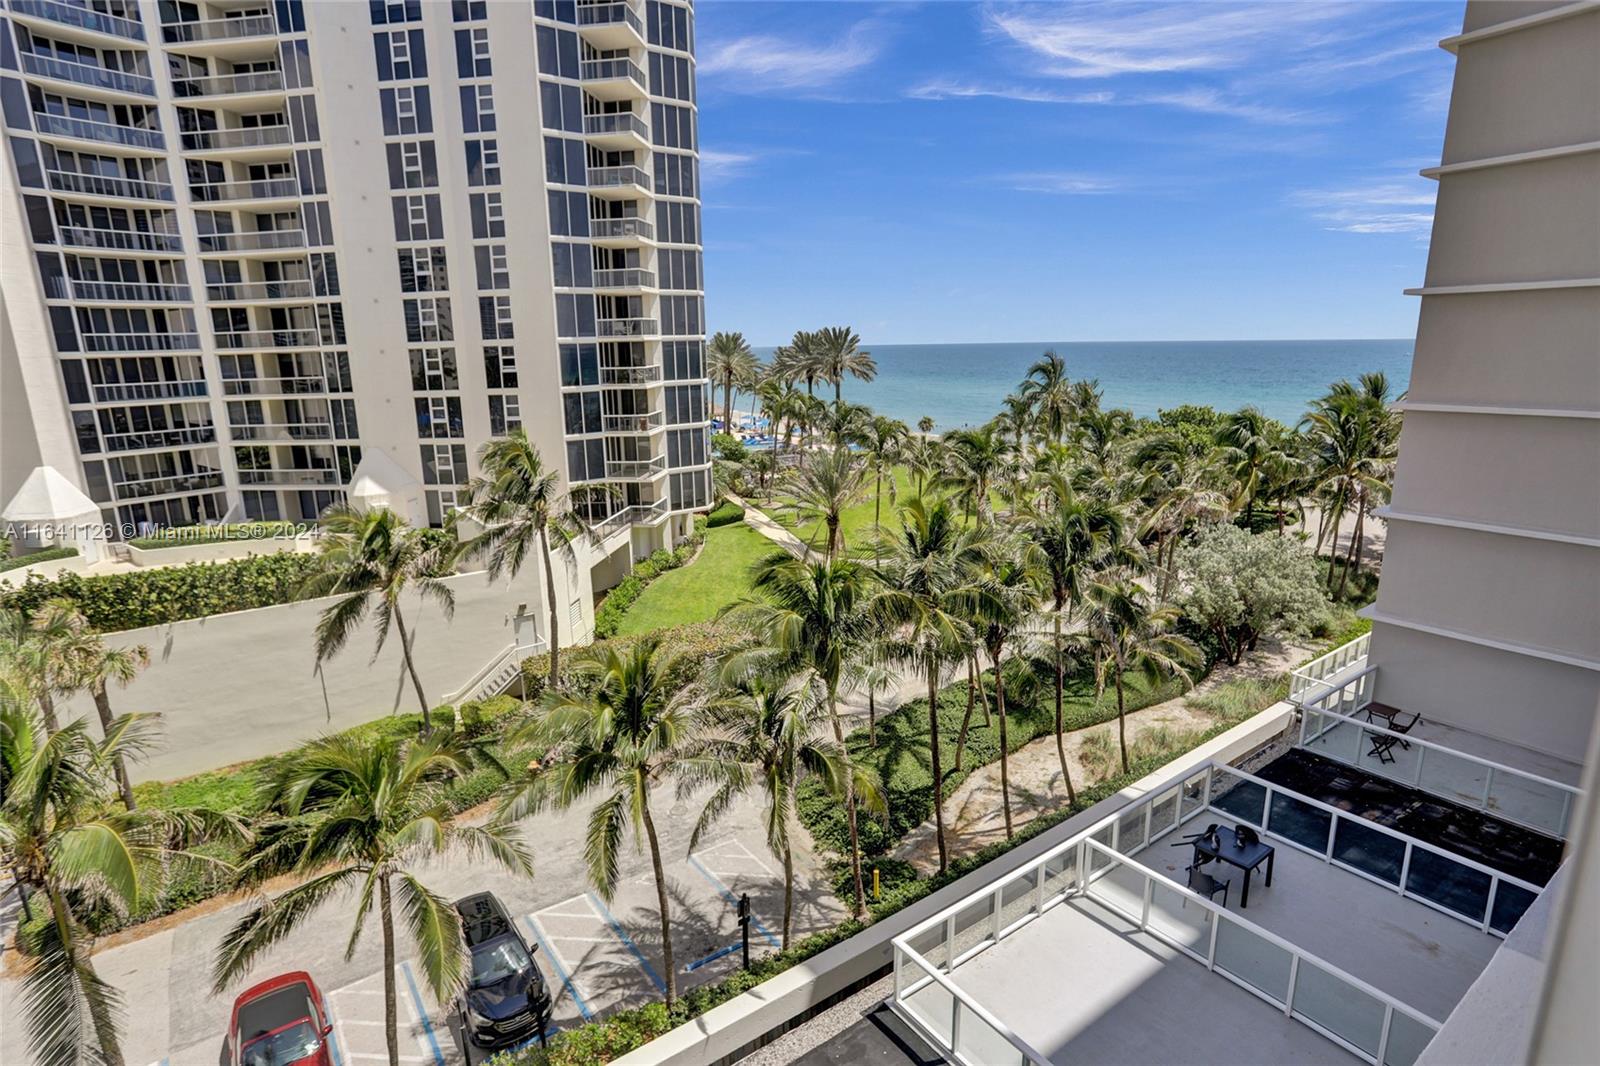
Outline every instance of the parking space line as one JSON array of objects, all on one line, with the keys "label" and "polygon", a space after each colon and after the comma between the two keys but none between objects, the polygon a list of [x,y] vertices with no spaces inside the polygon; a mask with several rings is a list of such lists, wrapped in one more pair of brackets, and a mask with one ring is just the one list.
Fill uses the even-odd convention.
[{"label": "parking space line", "polygon": [[588,1007],[585,1000],[579,993],[561,956],[551,943],[547,941],[533,914],[524,916],[524,922],[556,970],[564,988],[569,994],[585,1021],[592,1020],[592,1013]]},{"label": "parking space line", "polygon": [[344,1066],[341,1046],[343,1041],[338,1019],[333,1013],[330,1002],[332,995],[331,991],[323,1000],[323,1010],[329,1021],[333,1023],[334,1032],[329,1034],[328,1045],[332,1054],[333,1066]]},{"label": "parking space line", "polygon": [[585,894],[596,909],[596,915],[604,918],[624,945],[634,956],[643,970],[655,985],[658,991],[665,994],[666,984],[646,958],[636,942],[623,928],[602,900],[592,892]]},{"label": "parking space line", "polygon": [[762,871],[770,877],[778,876],[762,859],[750,851],[743,841],[735,837],[729,841],[737,846],[743,854],[744,858],[755,863]]},{"label": "parking space line", "polygon": [[410,962],[406,960],[401,964],[415,1009],[416,1014],[422,1023],[428,1044],[431,1048],[436,1066],[445,1066],[445,1061],[417,985]]},{"label": "parking space line", "polygon": [[[739,899],[720,879],[703,865],[694,855],[690,854],[687,861],[730,903],[737,906]],[[768,942],[769,946],[777,948],[778,940],[756,915],[752,906],[750,916],[751,923]]]},{"label": "parking space line", "polygon": [[699,968],[735,952],[740,950],[742,943],[736,943],[720,949],[688,964],[685,968],[686,972],[693,972]]}]

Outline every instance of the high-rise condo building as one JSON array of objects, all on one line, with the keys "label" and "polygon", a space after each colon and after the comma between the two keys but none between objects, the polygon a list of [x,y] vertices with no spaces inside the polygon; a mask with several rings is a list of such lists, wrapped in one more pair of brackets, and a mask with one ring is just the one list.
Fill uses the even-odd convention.
[{"label": "high-rise condo building", "polygon": [[229,519],[310,521],[335,500],[386,501],[419,523],[437,524],[460,502],[481,445],[520,426],[562,476],[578,507],[609,538],[628,527],[634,556],[676,540],[710,499],[692,6],[667,0],[397,0],[393,2],[6,0],[0,18],[0,86],[6,158],[0,194],[0,506],[43,466],[88,496],[121,531]]}]

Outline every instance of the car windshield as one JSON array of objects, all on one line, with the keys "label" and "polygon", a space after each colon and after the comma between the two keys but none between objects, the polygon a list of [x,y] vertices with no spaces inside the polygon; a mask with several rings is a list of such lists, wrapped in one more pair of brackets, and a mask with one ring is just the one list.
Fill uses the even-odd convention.
[{"label": "car windshield", "polygon": [[315,1053],[320,1045],[319,1034],[309,1019],[302,1019],[279,1030],[249,1038],[243,1047],[240,1060],[242,1066],[282,1066],[299,1061]]},{"label": "car windshield", "polygon": [[473,969],[471,983],[474,988],[496,983],[518,973],[525,972],[531,965],[531,960],[522,945],[513,937],[503,937],[474,949],[472,956]]}]

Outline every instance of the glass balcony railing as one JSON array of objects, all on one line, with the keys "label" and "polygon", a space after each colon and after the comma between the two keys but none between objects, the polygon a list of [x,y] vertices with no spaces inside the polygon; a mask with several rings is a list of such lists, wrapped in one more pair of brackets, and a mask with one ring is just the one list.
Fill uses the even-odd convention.
[{"label": "glass balcony railing", "polygon": [[48,20],[65,25],[137,41],[145,41],[144,26],[138,21],[95,11],[75,3],[64,3],[57,0],[10,0],[10,8],[15,14]]},{"label": "glass balcony railing", "polygon": [[239,474],[240,483],[246,485],[270,485],[277,484],[300,485],[335,485],[339,483],[338,472],[332,469],[305,469],[281,468],[279,469],[240,469]]},{"label": "glass balcony railing", "polygon": [[658,410],[651,412],[620,414],[605,414],[602,419],[603,430],[608,433],[647,434],[664,427],[664,411]]},{"label": "glass balcony railing", "polygon": [[48,175],[52,191],[131,199],[173,201],[172,187],[167,183],[144,180],[57,170],[49,170]]},{"label": "glass balcony railing", "polygon": [[107,403],[127,401],[195,398],[208,395],[207,381],[202,380],[135,382],[97,385],[93,386],[93,394],[96,402]]},{"label": "glass balcony railing", "polygon": [[174,95],[181,98],[280,92],[285,88],[281,70],[265,71],[174,79],[173,84]]},{"label": "glass balcony railing", "polygon": [[216,439],[214,426],[206,426],[164,429],[125,433],[105,434],[102,439],[108,451],[128,451],[214,443]]},{"label": "glass balcony railing", "polygon": [[40,134],[157,151],[165,151],[165,140],[159,131],[44,112],[34,112],[35,125]]},{"label": "glass balcony railing", "polygon": [[620,385],[633,385],[654,383],[662,380],[662,368],[657,365],[646,365],[642,366],[601,366],[601,384]]},{"label": "glass balcony railing", "polygon": [[139,302],[169,304],[189,302],[193,297],[189,285],[143,283],[53,278],[46,284],[46,295],[50,298],[123,303]]},{"label": "glass balcony railing", "polygon": [[163,40],[169,44],[235,40],[245,38],[276,35],[275,20],[269,15],[230,18],[217,18],[167,24],[162,27]]},{"label": "glass balcony railing", "polygon": [[644,460],[618,460],[606,459],[606,475],[607,479],[626,480],[648,480],[666,471],[666,459],[664,455]]},{"label": "glass balcony railing", "polygon": [[636,238],[648,241],[653,240],[653,224],[644,218],[629,217],[631,218],[618,218],[590,219],[590,238],[611,239],[629,239]]},{"label": "glass balcony railing", "polygon": [[605,3],[599,4],[580,5],[577,9],[577,22],[580,27],[618,24],[625,25],[633,29],[640,39],[644,38],[644,25],[638,14],[627,3]]},{"label": "glass balcony railing", "polygon": [[635,166],[616,166],[610,167],[588,168],[587,177],[589,186],[594,188],[635,187],[646,192],[650,192],[650,184],[647,176],[643,170]]},{"label": "glass balcony railing", "polygon": [[641,140],[648,141],[648,128],[640,116],[630,113],[587,115],[584,120],[585,134],[598,135],[624,133],[636,134]]},{"label": "glass balcony railing", "polygon": [[313,286],[309,280],[289,280],[257,283],[235,283],[207,284],[206,289],[208,300],[214,302],[236,302],[310,298],[313,294]]},{"label": "glass balcony railing", "polygon": [[83,227],[61,226],[59,230],[62,243],[67,246],[137,251],[166,252],[182,252],[181,238],[175,234]]},{"label": "glass balcony railing", "polygon": [[149,351],[154,352],[199,350],[199,336],[195,333],[163,333],[107,332],[103,333],[82,333],[79,338],[86,351],[115,353]]},{"label": "glass balcony railing", "polygon": [[220,332],[215,334],[217,348],[244,349],[256,348],[267,349],[316,347],[319,333],[314,328],[261,331]]},{"label": "glass balcony railing", "polygon": [[258,423],[229,425],[231,439],[235,441],[251,441],[255,440],[295,442],[309,440],[329,440],[334,436],[331,422],[322,420],[311,420],[302,422],[274,424]]},{"label": "glass balcony railing", "polygon": [[201,252],[234,252],[285,249],[297,249],[305,247],[305,237],[302,230],[263,230],[226,233],[198,233],[196,240],[197,250]]},{"label": "glass balcony railing", "polygon": [[141,499],[155,496],[215,489],[223,487],[223,475],[216,470],[182,475],[115,482],[113,486],[117,500]]},{"label": "glass balcony railing", "polygon": [[325,394],[328,390],[326,379],[320,376],[275,376],[269,377],[223,378],[223,390],[226,395],[312,395]]},{"label": "glass balcony railing", "polygon": [[231,183],[216,183],[190,184],[191,198],[199,202],[219,202],[299,198],[299,184],[294,178],[280,178]]},{"label": "glass balcony railing", "polygon": [[652,271],[633,268],[596,270],[593,273],[594,288],[617,289],[631,289],[654,288],[656,284],[656,276]]},{"label": "glass balcony railing", "polygon": [[615,59],[587,60],[580,63],[580,74],[583,81],[607,81],[624,79],[632,82],[642,90],[647,89],[647,83],[642,70],[629,59]]},{"label": "glass balcony railing", "polygon": [[24,53],[21,57],[23,69],[29,74],[61,81],[69,81],[88,87],[153,97],[156,92],[153,79],[147,76],[115,70],[93,64],[70,62],[42,54]]},{"label": "glass balcony railing", "polygon": [[654,319],[636,318],[627,319],[599,319],[596,324],[596,333],[598,337],[607,338],[639,337],[654,337],[660,334],[658,321]]},{"label": "glass balcony railing", "polygon": [[208,151],[282,146],[291,144],[292,138],[290,128],[285,125],[271,125],[267,126],[185,132],[179,136],[184,151]]}]

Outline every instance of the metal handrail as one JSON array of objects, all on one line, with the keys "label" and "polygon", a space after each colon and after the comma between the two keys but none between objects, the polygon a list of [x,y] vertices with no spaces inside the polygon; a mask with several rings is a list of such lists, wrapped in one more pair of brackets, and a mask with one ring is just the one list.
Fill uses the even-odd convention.
[{"label": "metal handrail", "polygon": [[1331,676],[1366,658],[1370,647],[1370,632],[1361,635],[1291,671],[1290,698],[1292,702],[1310,686]]},{"label": "metal handrail", "polygon": [[209,301],[228,302],[291,299],[306,299],[313,295],[312,281],[305,279],[288,280],[253,283],[237,282],[211,283],[206,284],[207,297]]},{"label": "metal handrail", "polygon": [[181,399],[208,396],[208,383],[204,380],[180,380],[174,381],[114,383],[93,385],[93,392],[97,403],[153,399]]},{"label": "metal handrail", "polygon": [[284,249],[297,249],[306,247],[305,233],[300,230],[259,230],[255,231],[236,231],[224,233],[197,233],[197,250],[202,253],[216,252]]},{"label": "metal handrail", "polygon": [[52,56],[34,53],[23,53],[21,57],[24,70],[33,75],[104,89],[152,97],[156,95],[154,80],[147,76],[92,64],[65,61]]},{"label": "metal handrail", "polygon": [[648,220],[636,217],[624,218],[593,218],[589,219],[590,236],[604,239],[611,238],[638,238],[649,241],[653,240],[653,224]]},{"label": "metal handrail", "polygon": [[69,281],[70,285],[47,293],[48,297],[95,302],[151,302],[169,304],[191,302],[193,293],[188,285],[70,279],[57,279]]},{"label": "metal handrail", "polygon": [[[903,1012],[924,1035],[932,1038],[936,1046],[964,1060],[958,1049],[960,1032],[958,1004],[967,1008],[1007,1041],[1023,1056],[1025,1062],[1048,1066],[1052,1059],[1035,1049],[952,981],[939,972],[938,968],[909,946],[901,945],[897,939],[895,943],[895,993],[890,1005],[898,1007],[900,980],[900,963],[902,955],[950,995],[952,1004],[951,1033],[948,1043],[927,1029],[909,1010]],[[913,991],[926,985],[914,984]],[[970,1064],[970,1066],[991,1066],[991,1064]]]},{"label": "metal handrail", "polygon": [[87,351],[97,352],[152,351],[175,350],[179,351],[198,350],[200,346],[198,334],[192,333],[83,333],[79,336]]},{"label": "metal handrail", "polygon": [[91,247],[118,250],[161,251],[182,252],[181,238],[176,234],[117,229],[108,229],[62,225],[59,230],[63,244],[78,247]]},{"label": "metal handrail", "polygon": [[290,126],[285,125],[264,125],[266,126],[190,131],[181,132],[182,146],[185,151],[215,151],[287,145],[292,141]]},{"label": "metal handrail", "polygon": [[580,65],[580,76],[582,80],[601,80],[624,79],[634,82],[641,88],[646,88],[647,84],[642,70],[629,59],[583,60]]},{"label": "metal handrail", "polygon": [[52,191],[135,199],[172,201],[173,197],[172,187],[167,183],[71,171],[48,170]]},{"label": "metal handrail", "polygon": [[271,15],[234,18],[216,18],[163,24],[163,40],[168,43],[190,43],[270,35],[276,34],[276,23]]},{"label": "metal handrail", "polygon": [[595,288],[625,288],[629,289],[654,288],[656,284],[656,276],[654,272],[637,268],[617,268],[613,269],[601,269],[593,271],[593,284]]},{"label": "metal handrail", "polygon": [[214,202],[265,199],[283,199],[299,197],[299,182],[292,178],[277,178],[241,182],[195,183],[190,184],[191,198],[201,202]]},{"label": "metal handrail", "polygon": [[162,133],[158,130],[80,118],[43,111],[34,111],[33,116],[36,128],[41,135],[63,137],[155,151],[165,151],[165,143]]},{"label": "metal handrail", "polygon": [[577,23],[580,27],[616,24],[625,24],[634,30],[642,40],[645,33],[642,21],[629,5],[620,1],[613,3],[580,5],[577,9]]},{"label": "metal handrail", "polygon": [[639,116],[631,112],[586,115],[584,119],[585,133],[589,135],[600,135],[614,133],[633,133],[648,141],[648,128]]},{"label": "metal handrail", "polygon": [[56,0],[10,0],[10,8],[14,13],[46,19],[62,24],[138,41],[145,40],[143,25],[137,21],[95,11],[76,4],[61,3]]},{"label": "metal handrail", "polygon": [[281,70],[269,70],[221,75],[175,78],[173,82],[174,96],[189,98],[208,96],[280,91],[285,88]]},{"label": "metal handrail", "polygon": [[650,186],[650,179],[640,167],[629,165],[602,167],[590,167],[587,171],[587,179],[589,187],[600,188],[628,187],[635,186],[648,190]]},{"label": "metal handrail", "polygon": [[659,334],[659,323],[656,319],[636,318],[624,319],[599,319],[596,323],[596,336],[601,337],[640,337],[655,336]]}]

